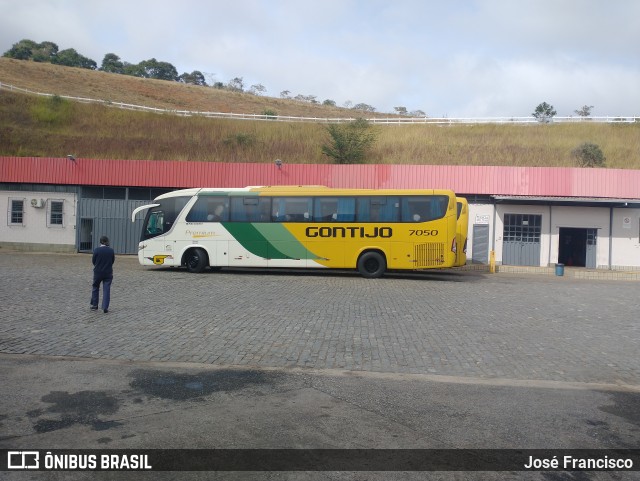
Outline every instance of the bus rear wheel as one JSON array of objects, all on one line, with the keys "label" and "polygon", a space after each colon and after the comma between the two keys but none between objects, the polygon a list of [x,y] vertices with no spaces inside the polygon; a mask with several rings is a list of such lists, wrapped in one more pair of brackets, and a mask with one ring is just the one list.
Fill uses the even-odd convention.
[{"label": "bus rear wheel", "polygon": [[382,276],[386,270],[386,260],[380,252],[373,251],[363,253],[358,260],[357,269],[362,276],[366,278],[378,278]]},{"label": "bus rear wheel", "polygon": [[190,249],[185,258],[187,270],[192,273],[201,273],[205,268],[208,262],[208,258],[206,252],[200,248]]}]

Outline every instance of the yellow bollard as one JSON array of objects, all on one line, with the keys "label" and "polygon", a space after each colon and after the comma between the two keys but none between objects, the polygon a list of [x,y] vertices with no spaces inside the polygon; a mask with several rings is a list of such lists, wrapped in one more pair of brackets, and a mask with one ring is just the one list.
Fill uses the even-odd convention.
[{"label": "yellow bollard", "polygon": [[495,265],[495,253],[492,249],[492,251],[490,251],[490,265],[489,263],[490,270],[489,270],[492,274],[496,272]]}]

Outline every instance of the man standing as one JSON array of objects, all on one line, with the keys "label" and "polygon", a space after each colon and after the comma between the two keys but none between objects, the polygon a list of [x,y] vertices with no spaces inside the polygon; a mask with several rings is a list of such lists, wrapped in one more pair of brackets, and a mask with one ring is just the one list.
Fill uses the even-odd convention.
[{"label": "man standing", "polygon": [[113,278],[113,265],[115,261],[115,254],[113,249],[109,245],[109,238],[103,235],[100,239],[100,247],[94,249],[92,260],[94,267],[93,283],[92,285],[91,310],[98,310],[100,283],[103,283],[103,297],[102,308],[105,314],[108,310],[110,301],[110,289]]}]

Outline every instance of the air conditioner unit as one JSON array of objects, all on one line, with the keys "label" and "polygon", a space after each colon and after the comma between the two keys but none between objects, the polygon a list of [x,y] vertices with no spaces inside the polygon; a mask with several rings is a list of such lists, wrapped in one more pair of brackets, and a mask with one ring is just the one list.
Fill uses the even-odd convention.
[{"label": "air conditioner unit", "polygon": [[46,203],[47,202],[43,199],[39,199],[33,198],[35,199],[31,199],[31,206],[37,208],[43,208]]}]

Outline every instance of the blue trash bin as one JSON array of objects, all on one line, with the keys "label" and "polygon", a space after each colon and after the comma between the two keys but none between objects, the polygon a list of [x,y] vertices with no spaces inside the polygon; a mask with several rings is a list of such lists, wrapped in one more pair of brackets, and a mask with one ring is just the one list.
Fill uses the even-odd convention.
[{"label": "blue trash bin", "polygon": [[564,274],[564,264],[560,263],[557,263],[555,268],[555,272],[556,276],[563,276]]}]

